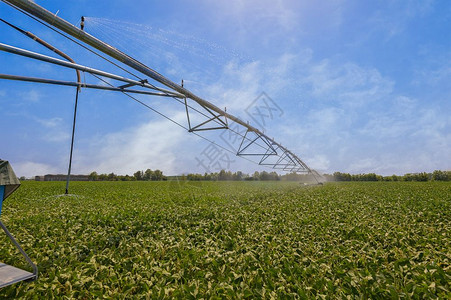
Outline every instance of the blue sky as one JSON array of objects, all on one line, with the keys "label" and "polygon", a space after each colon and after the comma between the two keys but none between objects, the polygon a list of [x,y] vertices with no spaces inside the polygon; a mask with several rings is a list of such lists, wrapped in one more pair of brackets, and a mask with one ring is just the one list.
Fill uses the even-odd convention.
[{"label": "blue sky", "polygon": [[[85,30],[131,55],[176,82],[185,81],[185,87],[229,112],[253,123],[252,117],[245,113],[263,91],[283,112],[272,116],[261,129],[298,155],[310,166],[324,172],[377,173],[387,175],[414,172],[451,169],[451,5],[449,1],[329,1],[320,3],[309,1],[134,1],[132,6],[128,1],[35,1],[73,24],[78,24],[82,15],[87,17]],[[111,92],[82,90],[80,97],[73,168],[74,173],[100,172],[130,174],[139,169],[160,169],[169,174],[207,171],[199,162],[210,143],[196,137],[122,95]],[[19,176],[66,172],[69,152],[72,115],[75,92],[74,88],[0,80],[0,126],[6,129],[1,132],[0,158],[9,160]],[[39,36],[68,54],[78,63],[123,75],[127,74],[0,2],[0,17]],[[1,52],[0,59],[1,73],[75,81],[74,71]],[[51,52],[3,24],[0,24],[0,42],[53,56]],[[185,108],[171,100],[140,96],[143,101],[181,123],[186,124]],[[230,157],[225,168],[248,172],[265,169],[236,157]],[[226,141],[219,131],[205,135],[220,143]],[[83,79],[90,84],[99,82],[87,73]]]}]

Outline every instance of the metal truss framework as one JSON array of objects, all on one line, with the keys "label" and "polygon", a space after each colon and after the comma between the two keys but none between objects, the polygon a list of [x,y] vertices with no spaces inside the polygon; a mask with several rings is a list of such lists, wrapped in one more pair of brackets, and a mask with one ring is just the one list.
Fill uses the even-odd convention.
[{"label": "metal truss framework", "polygon": [[[240,145],[236,153],[237,156],[259,157],[257,164],[288,172],[304,172],[312,174],[317,181],[318,173],[310,168],[295,154],[256,128],[234,116],[192,93],[183,86],[183,80],[181,85],[176,84],[154,70],[108,44],[94,37],[29,0],[2,0],[18,9],[39,19],[53,27],[89,45],[141,73],[166,87],[162,88],[151,83],[146,79],[135,80],[78,64],[71,61],[66,61],[26,50],[0,43],[0,50],[14,54],[38,60],[88,73],[94,76],[101,76],[121,82],[119,86],[106,86],[82,83],[78,74],[78,82],[72,82],[12,75],[0,74],[0,79],[16,80],[52,84],[71,86],[82,88],[98,89],[155,96],[169,97],[179,102],[185,106],[189,133],[210,130],[232,130],[229,126],[228,119],[247,129],[245,135],[236,132],[242,137]],[[202,115],[206,120],[193,126],[189,113],[194,111]],[[199,105],[200,109],[193,106],[195,104]]]}]

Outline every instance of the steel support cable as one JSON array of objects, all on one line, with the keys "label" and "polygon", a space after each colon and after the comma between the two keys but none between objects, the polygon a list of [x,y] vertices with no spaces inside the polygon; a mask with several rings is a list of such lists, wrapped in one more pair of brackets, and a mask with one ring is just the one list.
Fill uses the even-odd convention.
[{"label": "steel support cable", "polygon": [[[140,100],[128,94],[127,91],[121,91],[121,92],[135,101],[140,104],[151,110],[161,116],[182,128],[186,130],[187,131],[189,131],[189,128],[183,125],[167,116]],[[195,132],[191,131],[190,133],[192,133],[197,136],[207,141],[236,156],[235,152],[209,139]],[[94,74],[90,73],[93,76],[106,84],[110,86],[114,86],[102,78]],[[245,160],[246,160],[255,164],[262,165],[258,163],[252,160],[242,156],[239,157]],[[242,137],[246,137],[241,134],[241,133],[235,132]],[[263,165],[262,166],[270,168],[270,166],[268,165]],[[179,101],[180,100],[172,96],[172,98]],[[258,144],[256,144],[265,149],[268,149],[264,147]],[[251,140],[248,137],[247,140]],[[280,157],[279,154],[278,157]]]},{"label": "steel support cable", "polygon": [[[98,76],[93,73],[88,73],[110,86],[111,87],[101,86],[97,86],[86,84],[82,84],[81,87],[86,88],[103,88],[104,90],[119,91],[125,94],[139,103],[150,109],[156,113],[162,116],[186,130],[188,131],[190,129],[173,120],[158,111],[141,101],[126,93],[139,93],[143,94],[152,95],[162,96],[164,94],[159,94],[142,91],[129,90],[125,90],[116,88],[111,84],[106,81],[102,78]],[[42,83],[47,83],[61,85],[73,86],[78,87],[79,85],[78,83],[50,80],[41,79],[37,78],[33,78],[10,75],[0,74],[0,79],[5,79],[27,81]],[[236,153],[226,148],[195,132],[190,132],[210,142],[235,155]],[[233,130],[229,128],[228,130],[230,130],[240,136],[245,138],[250,141],[253,141],[240,133]],[[257,164],[262,165],[244,157],[240,156],[242,158],[249,161]],[[254,143],[267,150],[268,149],[255,142]],[[78,99],[78,90],[77,88],[76,103]],[[282,156],[278,155],[276,156],[283,158]],[[269,164],[264,166],[270,167]],[[168,97],[175,98],[170,96]]]},{"label": "steel support cable", "polygon": [[[50,63],[78,70],[111,78],[121,81],[130,82],[136,85],[140,84],[142,86],[147,87],[147,85],[162,92],[161,94],[157,93],[143,92],[136,90],[127,90],[127,92],[149,94],[149,95],[166,96],[170,97],[179,102],[180,104],[185,105],[185,103],[176,97],[174,97],[172,93],[164,89],[161,89],[147,83],[143,83],[120,76],[73,63],[62,61],[61,60],[44,55],[26,50],[0,43],[0,50],[23,56],[44,61]],[[11,75],[0,74],[0,78],[5,79],[19,80],[44,83],[78,86],[80,82],[78,84],[54,80],[49,80],[37,78],[29,78]],[[238,132],[231,128],[227,128],[232,132],[240,136],[244,139],[254,143],[266,151],[267,148],[252,140],[245,135]],[[210,116],[196,108],[186,103],[186,106],[204,116],[208,118]],[[82,87],[89,88],[100,88],[102,87],[86,84]],[[223,125],[216,119],[212,119],[216,124]],[[112,87],[108,89],[116,91],[121,89]]]},{"label": "steel support cable", "polygon": [[49,24],[74,37],[80,40],[126,65],[164,85],[192,99],[203,106],[207,107],[216,112],[240,124],[270,141],[272,145],[277,145],[296,159],[307,171],[311,172],[310,168],[292,152],[253,126],[222,110],[212,103],[197,96],[190,91],[170,80],[141,62],[126,54],[106,43],[92,36],[76,27],[67,21],[59,17],[40,6],[28,0],[1,0],[9,2],[33,15]]},{"label": "steel support cable", "polygon": [[[27,13],[13,6],[15,8],[42,24],[58,33],[72,41],[102,58],[125,71],[139,79],[143,80],[142,79],[111,61],[81,44],[69,37],[56,30],[44,23],[36,19]],[[72,132],[72,136],[70,153],[70,157],[72,158],[76,118],[78,99],[81,82],[79,71],[80,70],[76,70],[77,74],[78,84],[76,92],[74,112],[74,116]],[[70,62],[75,63],[69,56],[60,51],[55,51],[57,49],[40,39],[28,32],[25,32],[15,27],[11,24],[3,20],[1,20],[5,23],[28,35],[51,50],[70,61]],[[122,92],[136,101],[169,120],[188,131],[189,129],[177,122],[173,120],[139,100],[129,95],[124,91]],[[199,134],[192,132],[197,136],[201,137],[203,139],[208,141],[225,150],[230,152],[235,155],[235,153],[228,149]],[[170,97],[176,100],[183,104],[183,102],[170,94],[166,92],[163,93]],[[91,73],[89,73],[112,87],[114,86],[95,75]],[[187,106],[196,111],[207,117],[208,117],[205,113],[201,112],[195,108],[188,105]],[[72,159],[70,159],[69,165],[68,174],[70,174],[71,166]],[[68,194],[68,183],[67,181],[65,193]],[[149,83],[153,88],[159,90],[157,87]],[[236,133],[244,138],[246,138],[239,133],[235,132]],[[252,162],[254,161],[244,158],[247,160]],[[220,123],[215,119],[213,121]],[[260,146],[257,142],[256,144]],[[86,84],[83,86],[86,87]],[[9,3],[6,4],[10,5]]]},{"label": "steel support cable", "polygon": [[[7,4],[28,16],[38,22],[70,40],[79,45],[98,56],[139,79],[141,79],[140,77],[132,73],[126,69],[120,66],[103,56],[99,54],[78,42],[57,30],[53,28],[41,21],[22,9],[11,4],[6,2]],[[160,79],[164,79],[164,84],[172,87],[171,82],[165,79],[159,74],[154,71],[151,71],[158,75]],[[295,156],[293,153],[278,143],[270,139],[274,145],[277,145],[286,150],[291,156]],[[182,88],[183,92],[185,92],[189,95],[193,95],[197,100],[194,100],[199,103],[199,101],[205,101],[194,95],[190,92]],[[250,127],[255,133],[263,137],[268,139],[268,137],[253,127]],[[229,118],[238,123],[243,122],[231,115],[227,114]],[[128,56],[126,58],[130,59],[139,65],[145,67],[142,63],[139,62]],[[310,169],[303,163],[301,164],[306,170],[310,171]],[[210,105],[216,109],[214,105],[208,102],[205,102],[209,105]],[[1,1],[5,2],[4,0]]]},{"label": "steel support cable", "polygon": [[[104,56],[91,49],[79,42],[63,33],[56,29],[50,26],[44,22],[38,19],[22,9],[2,0],[2,1],[10,6],[15,9],[29,17],[48,28],[64,37],[80,46],[110,63],[124,71],[137,78],[141,80],[143,80],[141,77],[120,66]],[[234,130],[228,129],[235,133],[244,138],[246,137]],[[255,144],[262,148],[265,149],[267,148],[257,143]],[[221,125],[217,120],[213,120],[216,122]],[[177,100],[179,100],[174,97],[173,98]],[[183,105],[184,103],[180,101]],[[247,138],[249,141],[251,140]],[[188,106],[191,108],[193,107]],[[200,111],[195,110],[198,112]],[[234,155],[236,154],[235,152]]]}]

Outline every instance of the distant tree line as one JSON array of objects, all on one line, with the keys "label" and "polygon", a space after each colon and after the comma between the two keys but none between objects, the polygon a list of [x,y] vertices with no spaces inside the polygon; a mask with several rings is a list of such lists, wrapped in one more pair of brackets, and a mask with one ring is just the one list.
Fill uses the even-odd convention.
[{"label": "distant tree line", "polygon": [[388,176],[384,176],[378,175],[374,173],[362,174],[353,174],[337,172],[332,174],[334,175],[324,174],[328,181],[451,181],[451,171],[447,171],[435,170],[434,172],[430,173],[423,172],[419,173],[408,173],[402,176],[394,175]]},{"label": "distant tree line", "polygon": [[167,180],[167,177],[163,175],[163,171],[156,169],[158,170],[152,171],[150,168],[145,171],[138,171],[133,174],[133,176],[127,175],[117,175],[113,173],[107,174],[99,174],[95,171],[91,173],[88,177],[90,181],[163,181]]},{"label": "distant tree line", "polygon": [[280,175],[274,171],[270,172],[264,171],[260,172],[256,171],[252,174],[247,174],[240,171],[234,172],[222,170],[220,172],[212,173],[203,173],[205,174],[191,173],[186,175],[178,176],[176,177],[180,180],[199,181],[304,181],[315,181],[314,177],[310,174],[286,173],[288,174]]},{"label": "distant tree line", "polygon": [[179,177],[182,180],[197,181],[276,181],[281,180],[281,176],[275,172],[267,172],[265,171],[261,172],[255,171],[252,175],[246,174],[241,171],[234,172],[222,170],[220,172],[199,174],[197,173],[190,173],[186,175],[183,175]]},{"label": "distant tree line", "polygon": [[[254,172],[251,176],[240,171],[233,173],[229,171],[221,170],[219,173],[191,174],[181,176],[180,180],[201,181],[205,180],[208,181],[296,181],[307,182],[316,181],[314,176],[311,174],[288,173],[283,175],[280,175],[275,172]],[[361,174],[353,174],[337,172],[330,174],[326,174],[320,175],[328,181],[451,181],[451,171],[443,171],[437,170],[431,173],[421,172],[423,173],[409,173],[401,176],[397,175],[384,176],[373,173]]]},{"label": "distant tree line", "polygon": [[[277,181],[283,179],[285,175],[280,175],[275,172],[254,172],[251,176],[240,171],[234,172],[222,170],[220,172],[199,174],[195,173],[190,173],[186,175],[177,176],[169,176],[169,179],[176,177],[180,180],[199,181],[272,181]],[[99,174],[95,171],[91,173],[88,177],[90,181],[164,181],[168,180],[168,177],[164,175],[162,171],[158,170],[152,171],[150,168],[145,171],[138,171],[133,174],[133,176],[127,175],[118,175],[113,173],[105,174]]]},{"label": "distant tree line", "polygon": [[[316,181],[312,174],[308,174],[288,173],[280,176],[277,172],[257,171],[250,175],[240,171],[234,172],[222,170],[218,172],[201,174],[195,173],[190,173],[186,175],[176,176],[165,176],[162,171],[148,169],[145,171],[136,171],[132,176],[128,175],[117,175],[113,173],[107,174],[99,174],[94,171],[89,176],[89,180],[94,181],[165,181],[177,177],[178,180],[199,181],[299,181],[303,182]],[[338,172],[331,174],[323,174],[322,177],[329,181],[451,181],[451,171],[443,171],[437,170],[431,173],[421,172],[423,173],[409,173],[401,176],[397,175],[386,176],[378,175],[374,173],[360,174],[353,174]]]}]

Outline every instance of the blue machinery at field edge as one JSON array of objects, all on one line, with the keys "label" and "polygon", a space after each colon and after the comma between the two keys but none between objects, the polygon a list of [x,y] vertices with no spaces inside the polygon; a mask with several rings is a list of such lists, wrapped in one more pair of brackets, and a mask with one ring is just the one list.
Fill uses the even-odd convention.
[{"label": "blue machinery at field edge", "polygon": [[[32,273],[10,265],[4,263],[0,263],[0,288],[19,282],[36,280],[38,275],[38,269],[6,227],[0,219],[0,226],[17,249],[22,255],[33,270]],[[15,174],[9,162],[0,159],[0,215],[1,217],[2,206],[3,202],[21,185]]]},{"label": "blue machinery at field edge", "polygon": [[[257,164],[288,172],[301,172],[311,174],[318,184],[320,175],[314,170],[310,168],[295,154],[256,128],[192,93],[182,85],[178,85],[144,64],[106,43],[98,39],[45,9],[30,0],[1,0],[37,21],[92,52],[139,79],[134,80],[77,64],[63,55],[68,61],[58,59],[0,43],[0,50],[27,57],[74,69],[78,72],[82,71],[90,74],[103,81],[100,77],[106,77],[126,83],[120,86],[113,86],[105,81],[109,86],[86,84],[81,84],[78,76],[78,82],[72,82],[12,75],[0,74],[0,79],[5,79],[71,86],[77,87],[77,97],[79,88],[86,88],[101,89],[121,92],[143,105],[207,141],[208,139],[198,134],[199,131],[224,129],[231,130],[228,123],[230,120],[245,128],[245,134],[239,134],[242,138],[240,146],[235,155],[243,157],[256,156],[261,157]],[[188,127],[182,125],[167,117],[129,94],[134,93],[168,97],[173,98],[185,106],[188,123]],[[162,88],[156,86],[147,80],[135,75],[66,35],[69,35],[111,57],[166,87]],[[203,115],[207,120],[192,127],[189,112],[189,108]],[[75,105],[71,152],[72,154],[76,114],[76,107]],[[192,100],[204,110],[200,111],[190,104]],[[70,174],[71,158],[70,158],[66,192],[67,194]],[[139,89],[130,89],[130,87],[146,88],[153,91]],[[252,150],[253,146],[261,147],[261,151]],[[82,17],[82,28],[84,22]]]}]

